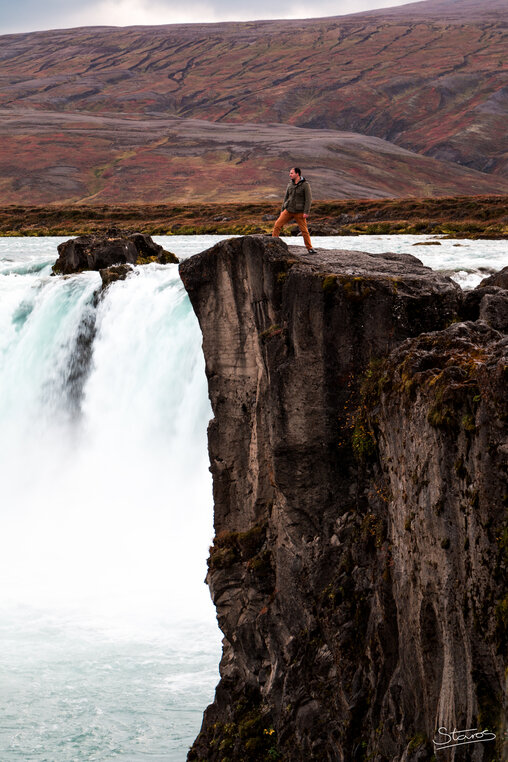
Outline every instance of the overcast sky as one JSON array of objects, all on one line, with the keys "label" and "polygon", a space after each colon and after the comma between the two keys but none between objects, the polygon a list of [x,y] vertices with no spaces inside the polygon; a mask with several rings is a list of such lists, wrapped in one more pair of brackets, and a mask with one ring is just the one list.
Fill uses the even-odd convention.
[{"label": "overcast sky", "polygon": [[282,3],[271,0],[91,0],[85,3],[74,0],[0,0],[0,34],[82,26],[111,25],[119,26],[203,22],[284,18],[308,18],[340,15],[378,8],[402,5],[412,0],[306,0],[290,0]]}]

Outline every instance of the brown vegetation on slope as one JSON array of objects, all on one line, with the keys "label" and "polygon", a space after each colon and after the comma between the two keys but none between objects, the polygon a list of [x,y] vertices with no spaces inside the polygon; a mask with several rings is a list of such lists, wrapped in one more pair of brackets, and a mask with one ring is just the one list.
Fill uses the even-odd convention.
[{"label": "brown vegetation on slope", "polygon": [[[0,235],[79,235],[109,230],[112,226],[154,235],[215,233],[227,235],[270,232],[280,207],[275,203],[254,203],[250,204],[127,205],[101,206],[76,205],[43,207],[11,206],[0,207]],[[314,204],[309,224],[312,232],[316,235],[378,233],[433,233],[459,237],[508,238],[508,196],[446,198],[322,201]],[[298,231],[286,228],[286,233]]]},{"label": "brown vegetation on slope", "polygon": [[243,202],[279,199],[284,189],[289,167],[296,163],[303,166],[306,177],[311,181],[314,198],[383,198],[387,197],[477,195],[489,193],[508,193],[508,179],[490,176],[458,165],[419,155],[378,138],[332,130],[306,129],[280,124],[267,125],[212,123],[199,120],[167,118],[128,118],[73,114],[3,110],[0,115],[0,203],[40,204],[77,202],[94,204],[193,202]]},{"label": "brown vegetation on slope", "polygon": [[[4,122],[10,113],[10,140],[2,139],[0,154],[4,182],[0,199],[25,203],[73,200],[101,193],[100,201],[131,201],[136,192],[140,172],[154,172],[153,194],[161,179],[180,173],[181,183],[175,189],[183,199],[195,198],[192,179],[202,175],[209,159],[218,169],[216,180],[222,184],[232,162],[227,141],[216,145],[213,154],[190,145],[186,157],[169,163],[174,133],[164,134],[164,119],[200,119],[215,123],[268,125],[275,123],[322,130],[344,130],[382,139],[427,156],[490,173],[483,187],[442,187],[451,172],[448,164],[441,168],[440,178],[426,176],[417,160],[408,155],[409,172],[384,161],[384,150],[367,148],[358,175],[346,167],[344,177],[353,190],[342,195],[358,196],[472,194],[506,192],[500,184],[508,171],[508,149],[506,129],[506,33],[500,0],[490,0],[479,8],[468,0],[431,1],[400,8],[328,19],[175,26],[60,30],[2,37],[2,71],[0,75],[0,105]],[[117,119],[114,137],[97,134],[97,120],[109,117]],[[142,142],[132,142],[133,118],[143,120],[145,131]],[[246,170],[252,171],[259,157],[248,158],[249,138],[239,159]],[[39,132],[29,134],[18,117],[20,108]],[[402,183],[398,190],[377,175],[383,170]],[[142,187],[142,201],[166,201],[168,197],[151,195]],[[232,200],[243,200],[237,174]],[[417,190],[408,187],[410,177],[428,187]],[[175,143],[182,145],[176,126]],[[86,120],[77,125],[76,113]],[[81,139],[76,138],[76,129],[83,130]]]},{"label": "brown vegetation on slope", "polygon": [[477,169],[502,172],[506,167],[506,134],[503,127],[503,113],[506,108],[506,31],[501,18],[488,13],[489,4],[482,4],[483,14],[472,13],[466,1],[452,4],[458,13],[463,4],[464,14],[448,19],[421,2],[422,13],[416,16],[399,8],[391,12],[289,22],[254,22],[231,24],[64,30],[2,37],[3,52],[0,105],[52,111],[130,114],[154,114],[230,122],[279,122],[297,125],[355,131],[387,139],[417,151],[462,162]]}]

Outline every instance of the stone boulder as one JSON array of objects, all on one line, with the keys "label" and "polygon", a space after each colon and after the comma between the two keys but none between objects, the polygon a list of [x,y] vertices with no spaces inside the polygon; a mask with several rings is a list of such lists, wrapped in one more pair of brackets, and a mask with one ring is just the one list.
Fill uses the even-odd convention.
[{"label": "stone boulder", "polygon": [[504,289],[508,289],[508,266],[490,276],[482,280],[478,287],[478,288],[482,288],[490,286],[496,286]]},{"label": "stone boulder", "polygon": [[135,246],[138,252],[138,259],[137,264],[145,264],[152,261],[156,261],[162,264],[172,263],[177,264],[180,262],[174,253],[164,250],[162,246],[154,242],[149,235],[139,233],[135,233],[128,236],[128,238]]},{"label": "stone boulder", "polygon": [[119,280],[125,280],[133,268],[127,264],[122,264],[118,265],[113,265],[108,268],[99,270],[102,282],[102,290],[106,289],[110,284]]},{"label": "stone boulder", "polygon": [[461,319],[474,321],[479,319],[485,321],[490,327],[503,333],[508,332],[508,266],[486,278],[474,289],[465,294],[460,313]]},{"label": "stone boulder", "polygon": [[309,231],[310,235],[331,236],[340,235],[340,230],[335,226],[330,225],[325,223],[314,223],[310,222],[308,226]]},{"label": "stone boulder", "polygon": [[486,294],[480,303],[479,319],[485,321],[490,327],[503,333],[508,333],[508,291],[500,289],[497,294]]},{"label": "stone boulder", "polygon": [[53,268],[53,274],[69,274],[89,270],[102,270],[113,265],[132,264],[145,264],[155,261],[164,264],[171,262],[178,263],[178,258],[173,254],[166,251],[152,240],[150,236],[139,233],[129,234],[122,234],[114,229],[105,234],[97,234],[80,236],[62,243],[58,247],[59,256]]}]

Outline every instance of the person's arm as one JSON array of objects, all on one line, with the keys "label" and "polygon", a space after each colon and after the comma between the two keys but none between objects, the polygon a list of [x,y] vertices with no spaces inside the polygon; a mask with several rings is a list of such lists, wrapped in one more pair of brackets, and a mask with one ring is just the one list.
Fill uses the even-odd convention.
[{"label": "person's arm", "polygon": [[285,208],[289,197],[289,186],[287,186],[285,196],[282,204],[282,208],[281,210],[282,212]]},{"label": "person's arm", "polygon": [[304,186],[305,201],[304,202],[304,217],[307,217],[309,215],[312,201],[312,196],[311,192],[310,185],[306,182]]}]

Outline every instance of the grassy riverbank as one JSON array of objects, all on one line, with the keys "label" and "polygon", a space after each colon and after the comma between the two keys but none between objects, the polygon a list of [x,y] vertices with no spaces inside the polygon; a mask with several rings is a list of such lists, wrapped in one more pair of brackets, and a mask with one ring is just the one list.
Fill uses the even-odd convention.
[{"label": "grassy riverbank", "polygon": [[[228,235],[270,232],[280,209],[280,205],[267,203],[229,204],[150,205],[140,204],[109,206],[70,205],[66,206],[0,206],[0,236],[20,236],[77,235],[108,230],[112,227],[141,231],[152,235],[193,234],[217,234]],[[508,196],[476,196],[469,197],[320,201],[314,203],[309,221],[310,234],[319,235],[406,234],[438,234],[450,237],[487,238],[508,238]],[[298,230],[292,226],[284,230],[287,235]]]}]

